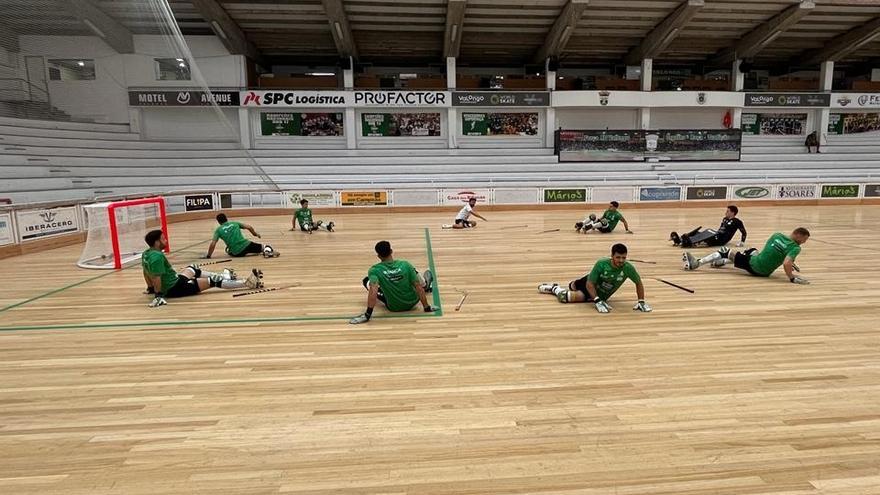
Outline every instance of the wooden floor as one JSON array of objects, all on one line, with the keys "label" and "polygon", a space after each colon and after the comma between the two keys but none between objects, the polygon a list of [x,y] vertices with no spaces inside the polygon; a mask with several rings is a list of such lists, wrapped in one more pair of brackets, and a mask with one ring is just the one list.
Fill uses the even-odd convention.
[{"label": "wooden floor", "polygon": [[[880,276],[880,207],[740,207],[751,245],[761,245],[770,233],[805,226],[814,233],[797,261],[813,286],[790,285],[780,272],[769,279],[754,278],[732,268],[682,272],[679,251],[665,242],[668,232],[702,224],[716,228],[724,209],[623,210],[636,234],[576,235],[571,226],[582,215],[556,211],[487,213],[491,221],[470,232],[438,229],[450,219],[442,214],[345,215],[337,217],[338,233],[291,234],[287,217],[246,218],[283,254],[277,259],[250,258],[229,264],[238,269],[263,268],[267,287],[300,283],[300,287],[234,299],[220,290],[148,310],[139,268],[102,273],[74,268],[79,246],[0,261],[0,491],[4,494],[436,494],[537,493],[546,494],[795,495],[880,493]],[[424,270],[434,258],[443,315],[412,314],[351,327],[346,319],[362,311],[366,295],[359,282],[374,261],[373,243],[390,239],[398,255]],[[636,265],[645,280],[653,314],[632,312],[636,291],[627,283],[611,300],[614,312],[602,316],[587,304],[562,305],[535,290],[540,281],[567,281],[580,275],[615,242],[626,242],[631,257],[657,263]],[[213,227],[209,221],[171,225],[172,260],[178,269],[204,252]],[[692,295],[651,279],[656,276],[696,290]],[[460,313],[456,288],[471,292]]]}]

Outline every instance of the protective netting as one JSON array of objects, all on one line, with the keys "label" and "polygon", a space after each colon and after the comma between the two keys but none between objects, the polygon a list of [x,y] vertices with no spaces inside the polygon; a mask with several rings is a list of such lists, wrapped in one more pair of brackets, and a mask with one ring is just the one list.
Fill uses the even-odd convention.
[{"label": "protective netting", "polygon": [[[144,183],[144,192],[192,191],[218,187],[228,183],[230,188],[279,189],[242,143],[237,106],[217,104],[213,91],[236,92],[246,86],[247,63],[224,48],[224,40],[191,3],[162,0],[0,0],[0,117],[129,124],[128,92],[144,88],[206,94],[204,105],[151,109],[155,112],[169,110],[166,121],[174,123],[165,130],[159,119],[147,124],[157,135],[141,134],[144,140],[208,142],[212,155],[232,159],[226,161],[241,167],[236,175],[221,179],[207,170],[192,171],[206,177],[157,187]],[[131,180],[98,187],[87,198],[115,197],[140,190],[142,181]],[[188,126],[202,133],[176,132]]]},{"label": "protective netting", "polygon": [[[144,241],[144,234],[154,228],[158,228],[162,224],[161,213],[158,203],[128,205],[108,202],[83,206],[87,236],[85,245],[77,265],[82,268],[101,269],[113,269],[116,265],[117,256],[114,250],[114,231],[118,244],[118,255],[120,266],[139,259],[146,247]],[[111,224],[111,210],[113,214],[115,230]]]}]

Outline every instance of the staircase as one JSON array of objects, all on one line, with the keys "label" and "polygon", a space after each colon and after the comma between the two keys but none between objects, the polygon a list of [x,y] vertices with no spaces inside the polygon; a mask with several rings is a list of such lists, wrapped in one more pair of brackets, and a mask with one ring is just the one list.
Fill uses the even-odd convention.
[{"label": "staircase", "polygon": [[52,106],[48,102],[32,101],[0,101],[0,117],[4,117],[24,119],[60,121],[71,121],[72,119],[70,115]]}]

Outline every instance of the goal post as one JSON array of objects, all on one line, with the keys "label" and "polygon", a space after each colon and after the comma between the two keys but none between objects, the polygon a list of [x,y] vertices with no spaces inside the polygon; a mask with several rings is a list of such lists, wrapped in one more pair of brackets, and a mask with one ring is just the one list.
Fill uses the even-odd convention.
[{"label": "goal post", "polygon": [[[160,227],[168,238],[165,200],[161,196],[141,199],[92,204],[83,206],[85,216],[87,236],[85,245],[77,265],[83,268],[98,269],[121,269],[124,264],[137,260],[146,248],[143,239],[147,231]],[[169,246],[165,246],[165,252],[169,252]]]}]

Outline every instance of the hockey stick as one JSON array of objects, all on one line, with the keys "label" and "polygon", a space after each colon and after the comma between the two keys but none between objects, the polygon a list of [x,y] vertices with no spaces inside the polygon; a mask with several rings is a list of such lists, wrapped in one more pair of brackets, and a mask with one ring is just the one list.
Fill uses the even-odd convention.
[{"label": "hockey stick", "polygon": [[652,261],[648,261],[637,259],[629,259],[628,261],[640,263],[651,264],[657,264],[657,262]]},{"label": "hockey stick", "polygon": [[557,229],[546,230],[538,233],[544,234],[543,233],[557,232],[561,230],[557,228]]},{"label": "hockey stick", "polygon": [[230,262],[233,260],[229,259],[222,259],[224,260],[219,260],[206,262],[202,263],[197,262],[197,261],[193,263],[199,266],[204,266],[218,264]]},{"label": "hockey stick", "polygon": [[266,288],[255,290],[250,291],[246,292],[236,293],[232,295],[233,298],[238,297],[256,294],[274,291],[278,290],[282,290],[295,287],[298,287],[302,284],[296,283],[287,286]]},{"label": "hockey stick", "polygon": [[679,289],[690,293],[694,295],[695,291],[668,281],[665,280],[660,278],[652,278],[655,280],[659,281],[663,283]]},{"label": "hockey stick", "polygon": [[455,291],[459,293],[463,294],[461,298],[455,308],[455,311],[460,311],[461,308],[468,296],[469,295],[469,291],[456,288],[454,288]]}]

